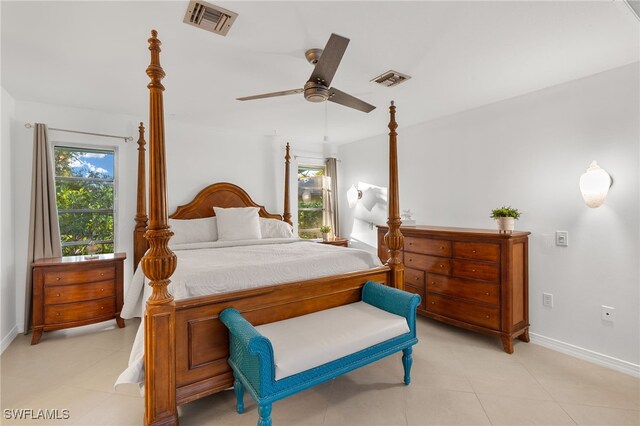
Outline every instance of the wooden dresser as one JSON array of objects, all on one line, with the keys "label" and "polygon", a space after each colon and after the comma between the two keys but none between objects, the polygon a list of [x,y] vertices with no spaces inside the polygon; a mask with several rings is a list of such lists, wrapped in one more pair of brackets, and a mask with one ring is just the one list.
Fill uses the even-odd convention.
[{"label": "wooden dresser", "polygon": [[[513,338],[528,342],[528,238],[529,232],[501,233],[491,230],[418,226],[401,228],[404,237],[403,260],[405,267],[405,290],[422,295],[422,302],[418,309],[418,314],[468,329],[501,337],[504,350],[509,353],[513,353]],[[388,258],[387,248],[383,242],[388,227],[378,226],[378,255],[384,263]]]},{"label": "wooden dresser", "polygon": [[32,263],[33,281],[33,328],[32,345],[38,344],[43,332],[100,322],[115,318],[119,327],[124,327],[124,320],[119,316],[123,303],[123,263],[126,257],[125,253],[99,255],[96,259],[88,259],[83,256],[41,259]]}]

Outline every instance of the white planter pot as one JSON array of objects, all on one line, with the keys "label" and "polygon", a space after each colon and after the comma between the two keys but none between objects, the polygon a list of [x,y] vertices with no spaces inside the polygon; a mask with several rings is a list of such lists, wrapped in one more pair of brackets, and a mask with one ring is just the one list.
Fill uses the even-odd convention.
[{"label": "white planter pot", "polygon": [[515,227],[515,219],[512,217],[500,217],[496,219],[496,220],[498,227],[499,232],[506,233],[512,233]]},{"label": "white planter pot", "polygon": [[327,242],[330,241],[330,233],[322,233],[322,235],[323,241]]}]

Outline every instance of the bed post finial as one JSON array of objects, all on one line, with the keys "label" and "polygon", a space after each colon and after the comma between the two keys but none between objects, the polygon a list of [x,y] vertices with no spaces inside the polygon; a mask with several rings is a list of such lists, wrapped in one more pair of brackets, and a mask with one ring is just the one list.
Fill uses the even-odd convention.
[{"label": "bed post finial", "polygon": [[137,269],[138,265],[148,248],[148,244],[144,236],[147,227],[148,221],[146,206],[146,180],[145,157],[145,127],[141,121],[138,130],[139,128],[139,138],[137,142],[138,146],[138,167],[137,190],[137,206],[135,220],[135,225],[133,238],[134,244],[134,271]]},{"label": "bed post finial", "polygon": [[147,86],[150,92],[149,143],[149,225],[145,237],[149,243],[149,249],[142,259],[141,266],[153,291],[147,302],[144,321],[145,327],[145,407],[144,424],[149,425],[177,425],[178,421],[176,404],[175,375],[176,352],[175,341],[175,303],[167,288],[177,263],[176,255],[170,250],[168,243],[173,233],[168,226],[164,129],[163,94],[164,86],[160,83],[165,74],[160,64],[160,42],[157,38],[157,33],[154,29],[148,41],[151,54],[151,62],[146,71],[152,81]]},{"label": "bed post finial", "polygon": [[401,223],[399,211],[399,196],[398,173],[397,148],[397,135],[396,130],[398,126],[395,120],[395,116],[396,108],[392,100],[389,108],[390,116],[390,121],[388,126],[390,130],[389,137],[389,202],[388,206],[389,212],[389,216],[387,222],[389,229],[384,238],[390,256],[386,264],[391,268],[392,278],[392,286],[400,289],[404,289],[404,266],[401,260],[400,256],[404,241],[400,228]]},{"label": "bed post finial", "polygon": [[287,141],[286,147],[285,160],[285,177],[284,200],[284,208],[283,219],[287,224],[293,225],[291,218],[290,207],[289,190],[290,170],[290,145]]}]

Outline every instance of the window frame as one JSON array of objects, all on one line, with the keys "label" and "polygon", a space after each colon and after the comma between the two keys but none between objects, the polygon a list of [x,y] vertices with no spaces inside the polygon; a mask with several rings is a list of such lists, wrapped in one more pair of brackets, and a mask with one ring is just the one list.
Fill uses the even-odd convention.
[{"label": "window frame", "polygon": [[[299,225],[300,221],[300,211],[322,211],[322,224],[324,225],[326,221],[327,211],[326,200],[326,196],[324,186],[322,192],[323,203],[321,208],[300,208],[299,205],[300,204],[298,199],[296,196],[297,216],[298,227],[297,231],[298,237],[301,238],[300,236],[301,232],[316,232],[320,233],[320,228],[306,228],[302,229]],[[326,164],[297,164],[297,170],[296,176],[300,175],[300,169],[313,169],[324,170],[323,177],[326,177]],[[296,178],[296,184],[299,189],[299,180],[300,179]]]},{"label": "window frame", "polygon": [[[112,214],[113,218],[113,253],[118,252],[118,233],[119,223],[118,219],[119,213],[119,193],[118,189],[119,183],[118,177],[119,173],[119,147],[115,145],[104,145],[74,142],[56,141],[51,142],[52,157],[54,162],[53,166],[54,174],[54,188],[59,178],[55,174],[55,148],[68,148],[91,152],[107,151],[112,152],[114,156],[113,173],[113,210]],[[74,180],[75,179],[85,181],[111,181],[106,179],[64,177],[64,179]],[[69,209],[90,212],[100,212],[101,209],[96,210],[86,209]],[[65,246],[87,246],[88,244],[68,244]],[[95,243],[108,243],[108,241],[98,240]],[[56,210],[59,217],[60,211],[58,208],[56,199]],[[68,257],[74,255],[63,255],[63,257]]]}]

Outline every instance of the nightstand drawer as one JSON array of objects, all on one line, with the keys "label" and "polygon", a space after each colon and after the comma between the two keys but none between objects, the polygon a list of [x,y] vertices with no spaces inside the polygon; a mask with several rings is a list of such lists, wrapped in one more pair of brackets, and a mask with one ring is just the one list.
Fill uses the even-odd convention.
[{"label": "nightstand drawer", "polygon": [[498,330],[500,327],[500,319],[499,308],[492,308],[465,302],[461,300],[438,296],[427,292],[427,301],[426,310],[435,314],[441,315],[467,323],[474,324]]},{"label": "nightstand drawer", "polygon": [[499,280],[500,273],[498,264],[484,263],[460,260],[456,259],[453,266],[453,275],[458,277],[483,280],[487,281],[498,282]]},{"label": "nightstand drawer", "polygon": [[91,269],[75,270],[53,270],[44,272],[44,286],[53,285],[80,284],[113,279],[115,276],[115,267],[107,267]]},{"label": "nightstand drawer", "polygon": [[451,263],[450,259],[405,252],[404,261],[405,265],[409,267],[423,270],[429,272],[434,272],[449,275],[451,268]]},{"label": "nightstand drawer", "polygon": [[102,317],[112,317],[115,313],[115,299],[111,297],[93,301],[44,306],[45,322],[48,324],[61,323],[73,321],[93,320]]},{"label": "nightstand drawer", "polygon": [[441,256],[451,256],[451,242],[445,240],[429,239],[410,237],[404,237],[404,250],[407,252],[412,252],[421,254]]},{"label": "nightstand drawer", "polygon": [[454,257],[495,262],[498,262],[500,258],[500,247],[498,244],[463,242],[455,242],[453,249]]},{"label": "nightstand drawer", "polygon": [[500,301],[499,296],[500,285],[496,284],[450,277],[434,274],[427,274],[426,287],[427,291],[480,302],[498,306]]},{"label": "nightstand drawer", "polygon": [[412,268],[406,267],[404,275],[404,281],[406,285],[410,285],[419,288],[424,289],[424,285],[425,275],[424,271],[418,270]]},{"label": "nightstand drawer", "polygon": [[85,284],[68,285],[63,287],[57,286],[53,286],[45,287],[44,292],[44,301],[45,305],[84,301],[98,299],[115,295],[114,281],[111,280]]}]

